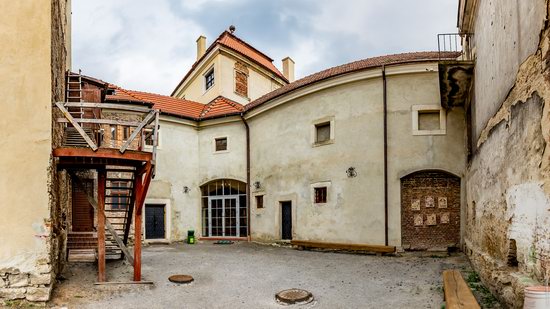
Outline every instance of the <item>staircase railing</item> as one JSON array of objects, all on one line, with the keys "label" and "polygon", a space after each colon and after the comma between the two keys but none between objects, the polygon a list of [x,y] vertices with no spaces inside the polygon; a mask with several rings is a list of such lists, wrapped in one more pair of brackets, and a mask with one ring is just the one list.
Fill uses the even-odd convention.
[{"label": "staircase railing", "polygon": [[[123,104],[76,102],[56,102],[55,107],[63,113],[63,118],[57,118],[56,121],[64,126],[65,136],[77,134],[82,139],[82,143],[65,143],[65,147],[87,147],[95,151],[100,148],[111,148],[118,149],[122,154],[127,150],[145,151],[153,153],[153,164],[156,157],[156,150],[158,145],[159,111],[147,107]],[[78,107],[82,111],[79,118],[70,110]],[[74,135],[71,140],[75,140]]]}]

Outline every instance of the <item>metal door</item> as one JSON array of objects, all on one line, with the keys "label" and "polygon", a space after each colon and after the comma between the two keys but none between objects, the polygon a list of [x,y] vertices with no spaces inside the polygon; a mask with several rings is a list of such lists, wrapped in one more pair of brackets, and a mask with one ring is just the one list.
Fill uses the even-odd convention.
[{"label": "metal door", "polygon": [[292,205],[290,201],[284,201],[286,202],[281,202],[281,208],[282,220],[281,218],[282,226],[282,234],[281,239],[286,240],[291,240],[292,238]]},{"label": "metal door", "polygon": [[145,239],[165,239],[165,205],[146,205],[145,210]]}]

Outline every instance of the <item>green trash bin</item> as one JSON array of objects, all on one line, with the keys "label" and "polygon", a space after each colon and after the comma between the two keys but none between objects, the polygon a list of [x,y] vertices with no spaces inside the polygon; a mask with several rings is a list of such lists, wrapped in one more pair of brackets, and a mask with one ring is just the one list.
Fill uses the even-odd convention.
[{"label": "green trash bin", "polygon": [[194,230],[188,230],[187,243],[190,244],[195,244],[195,237]]}]

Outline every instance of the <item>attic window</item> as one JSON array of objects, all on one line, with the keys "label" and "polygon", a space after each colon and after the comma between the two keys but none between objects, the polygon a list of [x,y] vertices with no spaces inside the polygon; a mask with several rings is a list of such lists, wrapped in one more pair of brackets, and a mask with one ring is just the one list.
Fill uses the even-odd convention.
[{"label": "attic window", "polygon": [[205,79],[205,90],[207,90],[211,88],[214,84],[214,68],[212,68],[207,74],[206,72]]}]

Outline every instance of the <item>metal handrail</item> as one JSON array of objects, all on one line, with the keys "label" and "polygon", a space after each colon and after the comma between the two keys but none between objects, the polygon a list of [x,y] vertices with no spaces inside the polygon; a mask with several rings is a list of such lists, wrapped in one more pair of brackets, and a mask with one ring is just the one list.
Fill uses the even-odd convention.
[{"label": "metal handrail", "polygon": [[448,53],[456,53],[457,55],[456,60],[461,61],[473,61],[472,52],[470,45],[471,39],[473,35],[469,33],[443,33],[438,35],[438,44],[439,60],[448,59]]}]

